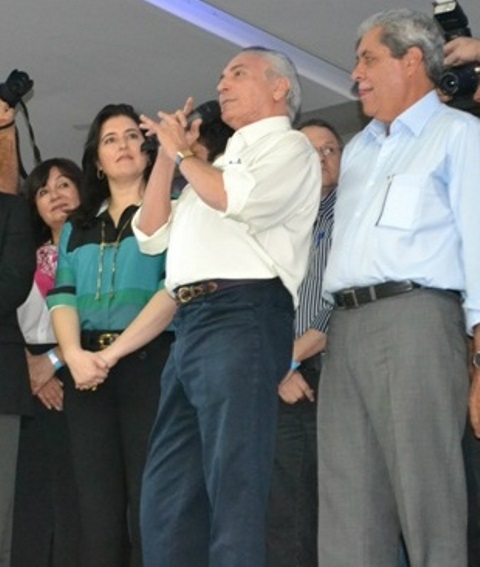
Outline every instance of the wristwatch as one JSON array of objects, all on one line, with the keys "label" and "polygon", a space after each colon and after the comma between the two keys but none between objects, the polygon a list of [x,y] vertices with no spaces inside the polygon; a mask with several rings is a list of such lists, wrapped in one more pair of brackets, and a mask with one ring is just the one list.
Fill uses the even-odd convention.
[{"label": "wristwatch", "polygon": [[186,149],[181,151],[177,151],[176,155],[175,162],[177,166],[181,166],[180,165],[184,159],[191,157],[195,157],[195,153],[191,150],[188,148]]},{"label": "wristwatch", "polygon": [[472,357],[472,363],[475,368],[479,370],[480,370],[480,351],[478,351],[474,353]]}]

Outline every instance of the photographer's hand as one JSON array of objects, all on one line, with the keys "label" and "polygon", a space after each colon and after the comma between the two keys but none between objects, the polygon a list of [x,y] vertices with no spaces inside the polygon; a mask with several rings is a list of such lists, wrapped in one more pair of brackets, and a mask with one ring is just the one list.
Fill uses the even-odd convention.
[{"label": "photographer's hand", "polygon": [[15,109],[10,107],[8,104],[1,100],[0,101],[0,130],[3,127],[7,127],[11,124],[13,128],[15,116]]},{"label": "photographer's hand", "polygon": [[15,109],[9,106],[7,103],[0,99],[0,191],[10,193],[17,193],[19,177],[18,160],[16,148],[15,111]]},{"label": "photographer's hand", "polygon": [[444,49],[444,62],[445,66],[457,66],[471,63],[480,62],[480,39],[477,39],[469,37],[458,37],[445,44]]}]

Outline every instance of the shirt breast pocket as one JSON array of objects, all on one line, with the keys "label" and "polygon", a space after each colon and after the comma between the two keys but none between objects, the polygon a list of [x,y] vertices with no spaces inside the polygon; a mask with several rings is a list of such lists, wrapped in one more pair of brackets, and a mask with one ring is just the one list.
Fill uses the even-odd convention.
[{"label": "shirt breast pocket", "polygon": [[426,180],[425,176],[414,174],[402,174],[400,175],[394,175],[389,178],[382,205],[378,219],[376,223],[378,227],[391,228],[402,230],[412,230],[416,225],[420,215],[422,202],[424,197],[426,188],[425,186]]}]

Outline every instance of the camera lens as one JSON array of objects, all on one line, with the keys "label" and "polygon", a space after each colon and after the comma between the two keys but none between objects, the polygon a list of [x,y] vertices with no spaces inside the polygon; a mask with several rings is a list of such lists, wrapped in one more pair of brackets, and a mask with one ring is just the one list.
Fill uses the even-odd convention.
[{"label": "camera lens", "polygon": [[444,93],[450,96],[465,96],[472,95],[476,90],[478,86],[478,77],[477,68],[472,65],[458,67],[449,69],[441,76],[439,87]]},{"label": "camera lens", "polygon": [[459,87],[458,84],[458,79],[455,73],[451,72],[445,72],[442,76],[440,82],[440,88],[443,93],[450,96],[454,96],[457,92]]}]

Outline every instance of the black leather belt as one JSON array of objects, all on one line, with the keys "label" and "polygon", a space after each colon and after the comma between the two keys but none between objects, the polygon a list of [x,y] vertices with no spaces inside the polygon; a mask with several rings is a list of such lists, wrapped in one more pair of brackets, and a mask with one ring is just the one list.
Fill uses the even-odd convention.
[{"label": "black leather belt", "polygon": [[113,343],[120,335],[122,331],[81,331],[81,344],[82,348],[92,351],[98,351],[104,349]]},{"label": "black leather belt", "polygon": [[346,289],[333,293],[334,302],[337,307],[348,309],[354,308],[364,304],[370,303],[378,300],[406,293],[416,289],[424,287],[410,280],[402,281],[390,281],[379,284],[363,287],[357,287]]},{"label": "black leather belt", "polygon": [[212,279],[214,280],[201,281],[186,285],[180,286],[173,290],[175,300],[181,305],[185,305],[197,298],[210,295],[214,293],[239,286],[246,285],[268,281],[272,281],[274,280],[256,279]]}]

